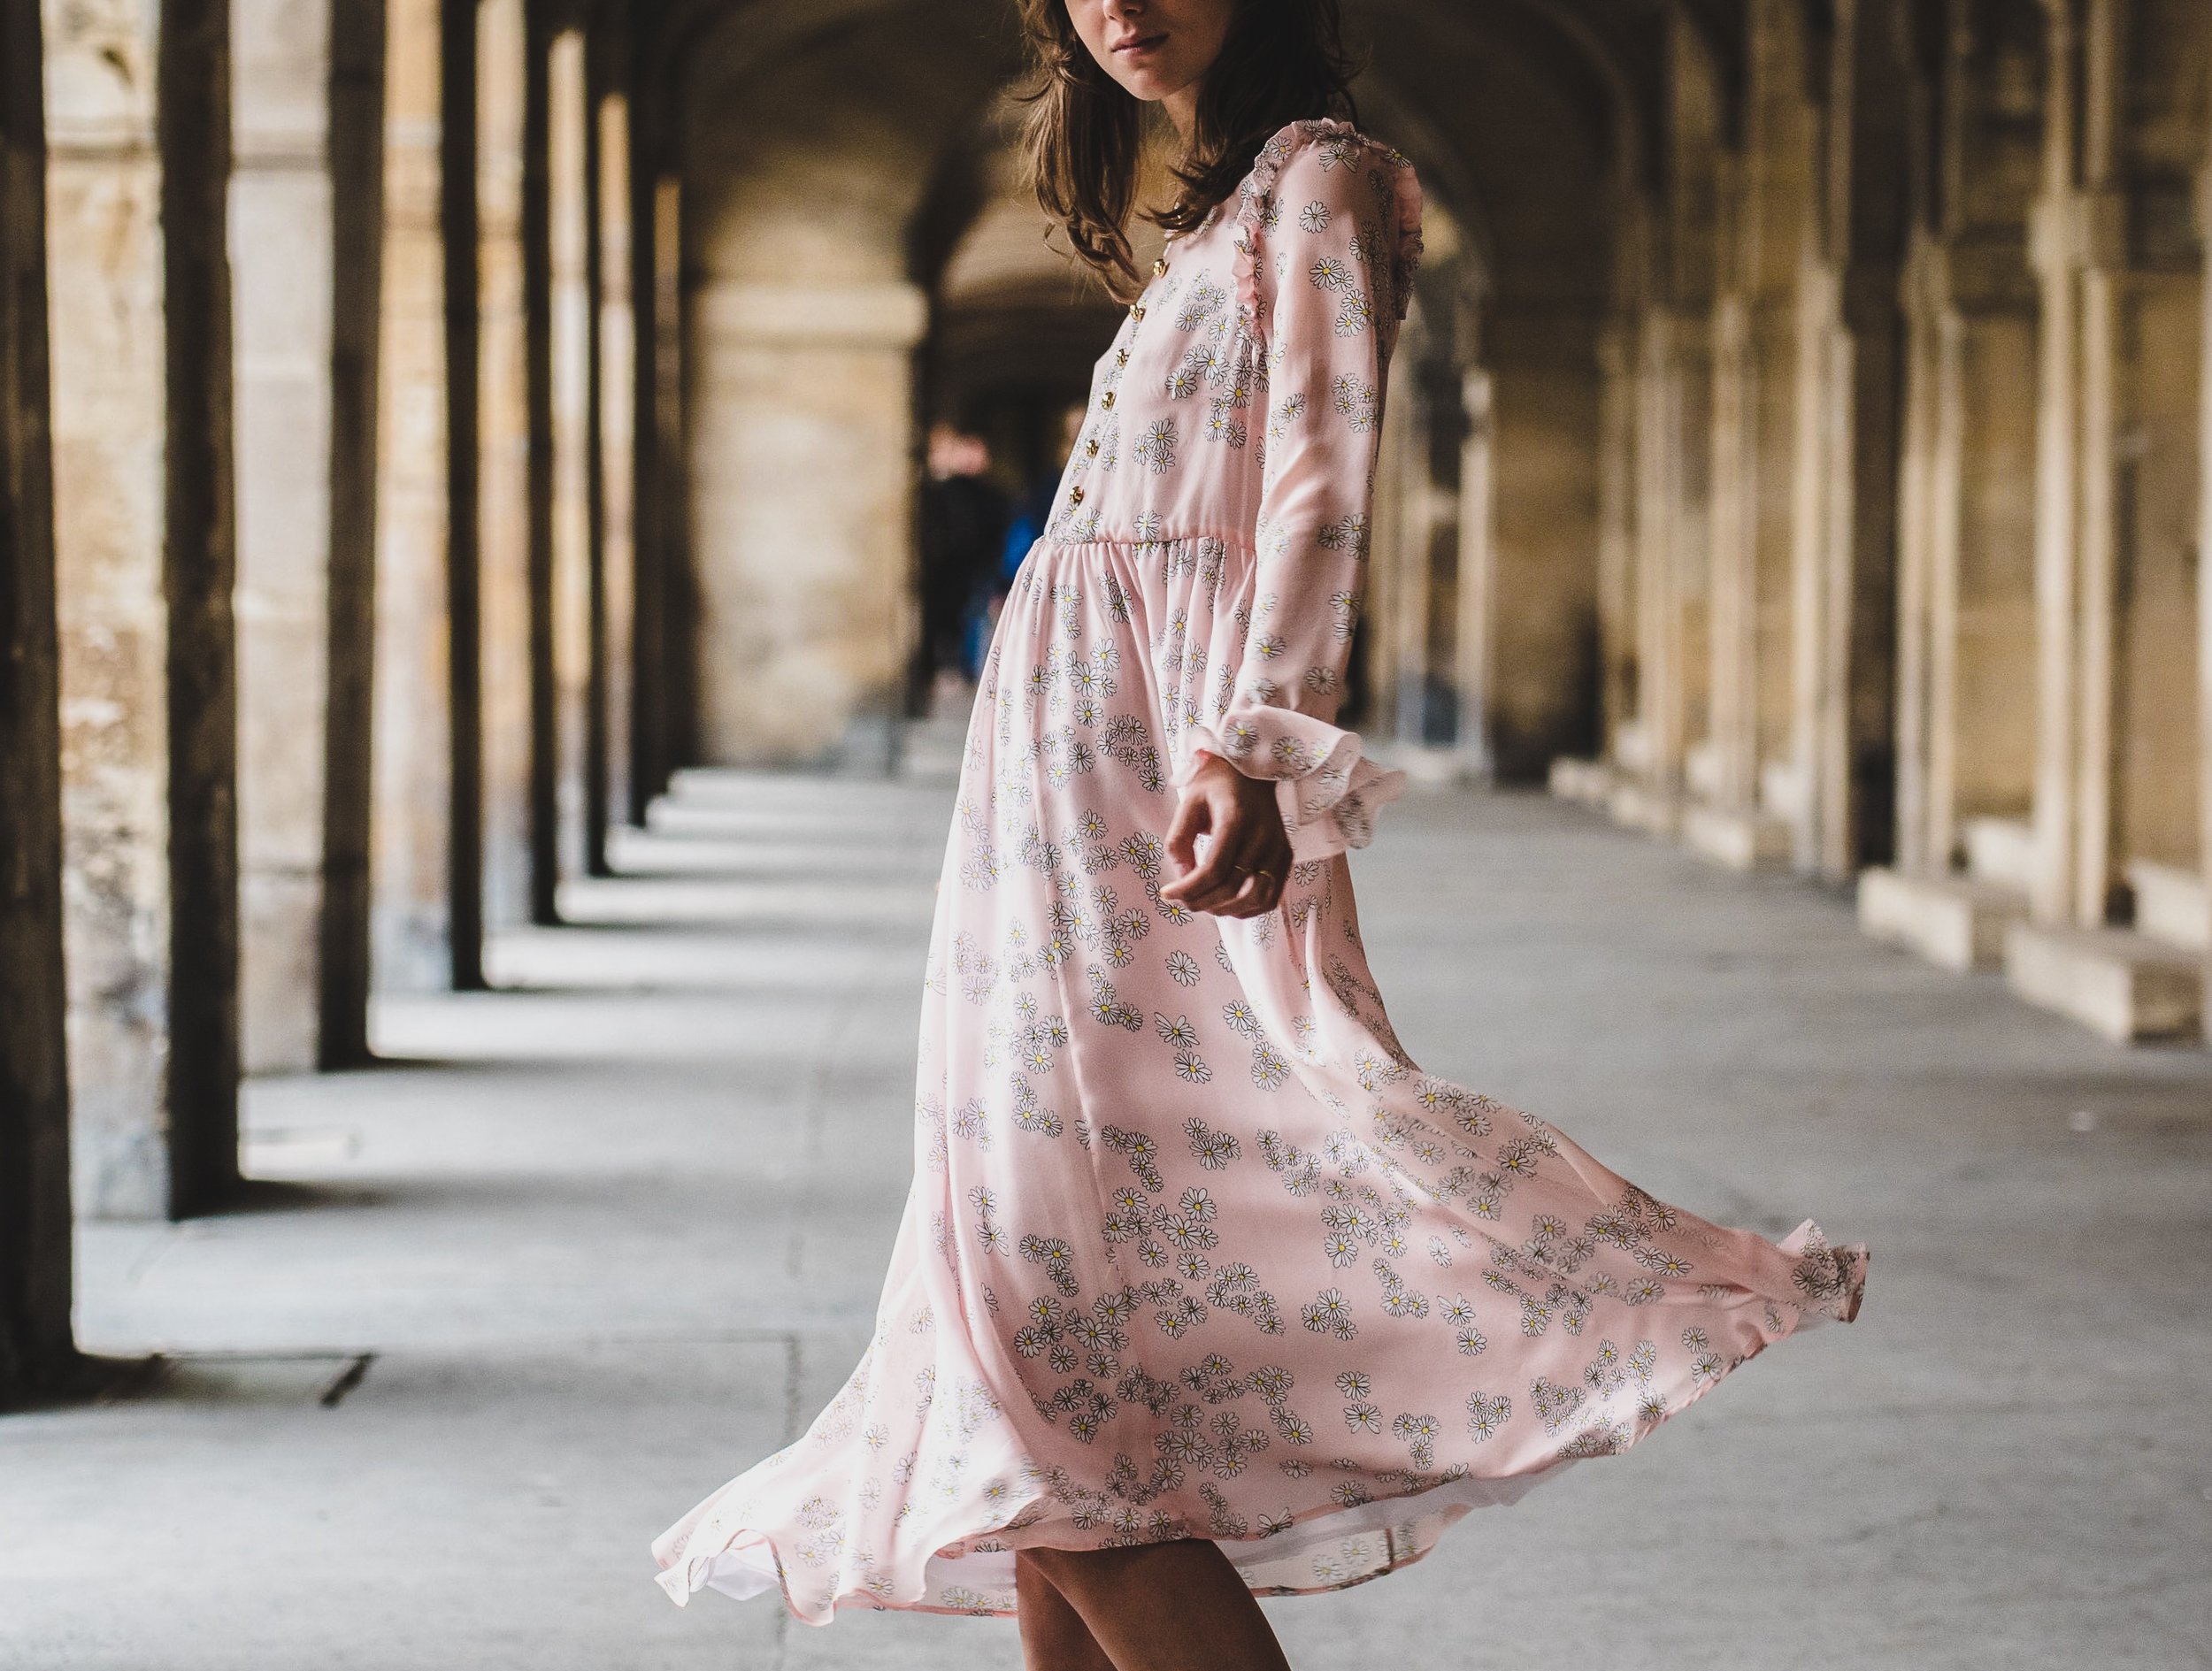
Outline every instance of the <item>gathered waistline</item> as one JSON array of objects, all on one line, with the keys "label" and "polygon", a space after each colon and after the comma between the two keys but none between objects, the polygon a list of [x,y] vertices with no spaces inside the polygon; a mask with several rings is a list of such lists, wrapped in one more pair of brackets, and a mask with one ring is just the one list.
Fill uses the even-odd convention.
[{"label": "gathered waistline", "polygon": [[1041,535],[1033,544],[1032,552],[1042,549],[1075,553],[1088,550],[1124,552],[1143,552],[1175,546],[1191,546],[1211,542],[1246,555],[1255,555],[1256,548],[1250,531],[1231,533],[1209,531],[1179,531],[1148,539],[1133,536],[1123,538],[1100,536],[1081,540],[1057,540]]}]

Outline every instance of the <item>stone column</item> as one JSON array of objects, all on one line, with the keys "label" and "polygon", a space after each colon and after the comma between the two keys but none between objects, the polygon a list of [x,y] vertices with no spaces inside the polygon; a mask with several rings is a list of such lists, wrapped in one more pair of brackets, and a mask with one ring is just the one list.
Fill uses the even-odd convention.
[{"label": "stone column", "polygon": [[2044,179],[2032,227],[2032,255],[2040,294],[2037,447],[2036,584],[2038,734],[2033,818],[2037,860],[2030,903],[2037,921],[2055,924],[2073,921],[2078,847],[2077,544],[2079,218],[2073,170],[2077,127],[2073,91],[2077,48],[2070,0],[2049,5],[2049,79],[2046,92]]},{"label": "stone column", "polygon": [[328,588],[334,199],[326,155],[329,6],[316,0],[234,0],[236,164],[231,190],[236,295],[235,356],[238,486],[239,792],[242,911],[242,1050],[247,1073],[310,1069],[317,1060],[318,929],[323,901],[324,701],[330,646]]},{"label": "stone column", "polygon": [[1422,376],[1431,341],[1423,318],[1417,313],[1409,319],[1396,370],[1402,367],[1386,412],[1381,446],[1397,485],[1390,527],[1377,530],[1387,575],[1374,619],[1380,673],[1391,717],[1390,731],[1399,741],[1418,747],[1426,742],[1434,580],[1434,487],[1431,465],[1429,395]]},{"label": "stone column", "polygon": [[701,289],[687,310],[697,368],[688,387],[690,505],[701,605],[703,755],[714,762],[880,759],[909,655],[907,586],[911,509],[912,350],[926,328],[927,298],[909,284],[889,282],[812,288],[728,281]]},{"label": "stone column", "polygon": [[641,80],[641,50],[633,53],[628,87],[631,342],[633,605],[629,798],[626,811],[631,824],[643,825],[651,801],[666,786],[667,756],[660,670],[664,662],[664,562],[666,485],[660,473],[662,424],[658,384],[659,341],[661,330],[658,131],[667,119],[646,96]]},{"label": "stone column", "polygon": [[229,15],[227,0],[168,0],[163,11],[158,73],[163,245],[168,327],[165,339],[168,428],[165,475],[165,586],[169,610],[168,684],[172,972],[169,1080],[173,1136],[169,1209],[173,1216],[211,1210],[231,1196],[238,1181],[237,1085],[240,1076],[237,701],[234,602],[236,583],[232,318],[227,219],[232,135]]},{"label": "stone column", "polygon": [[312,0],[234,0],[236,165],[230,191],[235,280],[239,558],[240,787],[243,1058],[247,1072],[296,1071],[365,1057],[365,813],[373,527],[375,339],[380,179],[382,9]]},{"label": "stone column", "polygon": [[1632,719],[1637,703],[1635,567],[1636,400],[1629,324],[1617,318],[1602,327],[1599,340],[1600,431],[1598,470],[1598,626],[1600,641],[1602,757],[1616,770],[1624,765],[1618,749],[1624,729]]},{"label": "stone column", "polygon": [[73,1367],[73,1263],[61,862],[58,691],[46,293],[43,45],[38,0],[0,0],[0,1407],[54,1390]]},{"label": "stone column", "polygon": [[1756,458],[1755,404],[1748,310],[1742,295],[1731,291],[1717,300],[1712,322],[1712,473],[1709,634],[1709,728],[1717,806],[1730,814],[1747,816],[1755,810],[1758,776],[1756,510],[1754,464]]},{"label": "stone column", "polygon": [[449,605],[446,405],[449,395],[443,330],[445,241],[441,219],[442,86],[441,0],[388,0],[381,342],[373,688],[373,965],[380,990],[426,991],[444,986],[453,978],[448,893],[451,859],[451,650]]},{"label": "stone column", "polygon": [[538,876],[534,862],[534,615],[529,342],[526,319],[525,226],[527,88],[532,55],[526,42],[525,0],[479,0],[477,62],[478,346],[479,636],[485,926],[494,930],[531,920]]},{"label": "stone column", "polygon": [[[642,228],[634,258],[639,347],[637,425],[640,450],[636,478],[639,516],[636,678],[637,769],[632,800],[641,820],[645,803],[666,790],[673,770],[696,752],[689,746],[697,734],[694,579],[690,572],[689,481],[684,378],[683,198],[680,176],[655,162],[634,178],[636,222]],[[658,160],[657,146],[646,154]]]},{"label": "stone column", "polygon": [[1945,319],[1947,309],[1941,245],[1924,232],[1916,240],[1905,280],[1907,377],[1901,471],[1898,581],[1897,870],[1914,877],[1947,868],[1948,842],[1935,839],[1939,742],[1935,666],[1939,655],[1935,548],[1940,540],[1945,519],[1938,514],[1934,480],[1947,383]]},{"label": "stone column", "polygon": [[368,1013],[371,972],[376,564],[379,491],[387,16],[385,4],[334,5],[330,31],[330,169],[334,195],[329,464],[328,683],[326,706],[322,863],[324,895],[319,942],[318,1066],[330,1069],[369,1062]]},{"label": "stone column", "polygon": [[597,519],[593,471],[595,306],[590,280],[591,152],[585,37],[581,29],[566,29],[550,40],[548,58],[548,207],[551,464],[549,602],[554,721],[556,876],[577,874],[587,867],[592,787],[588,770],[596,561],[594,530]]},{"label": "stone column", "polygon": [[1495,481],[1496,444],[1494,379],[1489,372],[1478,367],[1463,372],[1460,389],[1464,422],[1460,460],[1460,488],[1456,502],[1458,551],[1455,677],[1458,698],[1456,747],[1464,772],[1479,778],[1488,778],[1496,765],[1491,746],[1489,717],[1495,668],[1494,645],[1500,630]]},{"label": "stone column", "polygon": [[1896,372],[1899,265],[1902,257],[1902,126],[1883,81],[1901,73],[1888,56],[1893,41],[1871,5],[1840,0],[1831,48],[1822,203],[1816,247],[1808,251],[1799,314],[1799,444],[1796,512],[1794,754],[1809,803],[1796,852],[1801,867],[1837,881],[1851,876],[1872,847],[1886,846],[1893,819],[1886,801],[1893,725],[1894,552],[1899,439]]},{"label": "stone column", "polygon": [[51,5],[48,51],[56,523],[59,563],[72,1070],[76,1093],[74,1184],[80,1210],[103,1216],[180,1215],[215,1204],[236,1183],[237,977],[236,719],[233,618],[231,307],[224,239],[230,143],[227,7],[215,0],[180,0],[161,12]]},{"label": "stone column", "polygon": [[525,562],[527,687],[527,866],[526,881],[529,922],[548,926],[558,922],[560,745],[558,672],[556,663],[556,447],[551,156],[551,32],[541,0],[523,0],[519,222],[525,432],[523,525]]},{"label": "stone column", "polygon": [[1637,717],[1641,753],[1640,774],[1653,796],[1636,821],[1672,834],[1682,784],[1686,732],[1678,563],[1686,532],[1681,526],[1683,475],[1678,315],[1666,306],[1648,307],[1642,321],[1638,356],[1636,528],[1638,686]]},{"label": "stone column", "polygon": [[[2199,181],[2198,225],[2208,249],[2202,292],[2202,333],[2200,341],[2199,453],[2199,564],[2196,575],[2198,614],[2197,677],[2199,695],[2197,736],[2200,874],[2208,899],[2212,899],[2212,573],[2206,565],[2212,563],[2212,165],[2208,163]],[[2212,992],[2212,962],[2208,962],[2206,991]],[[2205,1028],[2208,1042],[2212,1042],[2212,1024]]]},{"label": "stone column", "polygon": [[486,917],[486,789],[482,656],[483,335],[480,313],[484,270],[480,148],[480,6],[464,0],[444,0],[440,7],[439,188],[444,385],[448,754],[447,887],[449,982],[457,992],[485,986],[483,955]]},{"label": "stone column", "polygon": [[630,111],[626,94],[603,91],[596,103],[595,212],[592,249],[596,338],[592,479],[596,494],[592,708],[587,778],[594,798],[587,823],[587,864],[594,874],[607,874],[606,839],[610,823],[627,816],[633,800],[632,722],[635,580],[634,413],[634,325],[632,303]]}]

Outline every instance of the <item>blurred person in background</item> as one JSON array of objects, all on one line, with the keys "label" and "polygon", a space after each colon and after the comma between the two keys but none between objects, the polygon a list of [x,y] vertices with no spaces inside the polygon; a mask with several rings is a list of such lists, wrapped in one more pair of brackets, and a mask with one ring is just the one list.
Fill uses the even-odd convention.
[{"label": "blurred person in background", "polygon": [[[1060,468],[1056,464],[1031,482],[1011,503],[998,565],[970,634],[970,678],[979,678],[990,639],[1011,583],[1034,543],[1044,534],[1060,486]],[[1087,411],[1083,403],[1071,403],[1063,411],[1055,433],[1057,445],[1049,456],[1056,460],[1064,460],[1077,446]]]},{"label": "blurred person in background", "polygon": [[995,582],[1007,519],[1005,494],[987,478],[991,464],[989,447],[981,438],[949,423],[938,423],[927,434],[926,474],[919,494],[918,522],[920,626],[909,681],[908,712],[918,717],[929,713],[940,675],[972,678],[973,669],[966,640],[974,612]]}]

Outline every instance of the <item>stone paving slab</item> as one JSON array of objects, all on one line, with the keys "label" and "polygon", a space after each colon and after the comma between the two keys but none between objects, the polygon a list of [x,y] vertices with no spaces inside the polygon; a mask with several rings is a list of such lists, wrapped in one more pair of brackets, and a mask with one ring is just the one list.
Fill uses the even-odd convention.
[{"label": "stone paving slab", "polygon": [[[825,1631],[709,1594],[678,1611],[650,1583],[645,1542],[701,1494],[795,1433],[842,1381],[863,1344],[909,1172],[912,1026],[950,795],[942,783],[695,776],[616,853],[632,879],[572,885],[563,904],[581,927],[503,936],[495,994],[387,1000],[378,1044],[403,1066],[252,1085],[248,1159],[263,1183],[250,1210],[180,1226],[87,1226],[80,1332],[103,1351],[256,1353],[257,1367],[193,1365],[138,1400],[0,1421],[0,1669],[742,1667],[743,1671],[1011,1671],[1019,1652],[1004,1622],[849,1614]],[[1425,790],[1389,809],[1377,846],[1355,857],[1366,939],[1402,1038],[1422,1065],[1543,1112],[1628,1177],[1705,1215],[1781,1233],[1807,1213],[1876,1250],[1862,1322],[1786,1345],[1624,1458],[1571,1469],[1511,1509],[1471,1516],[1420,1567],[1346,1593],[1267,1603],[1298,1666],[1453,1671],[1560,1664],[1881,1671],[2203,1667],[2212,1639],[2212,1453],[2201,1424],[2212,1325],[2212,1054],[2113,1047],[2015,1003],[1995,978],[1952,977],[1859,937],[1847,900],[1780,877],[1737,878],[1539,798]],[[326,1408],[319,1391],[361,1353],[375,1354],[358,1384]]]}]

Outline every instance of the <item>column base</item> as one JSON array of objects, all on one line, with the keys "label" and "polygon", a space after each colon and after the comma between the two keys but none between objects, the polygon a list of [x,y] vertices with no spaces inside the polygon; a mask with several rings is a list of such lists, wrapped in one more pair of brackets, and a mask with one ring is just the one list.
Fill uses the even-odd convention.
[{"label": "column base", "polygon": [[2212,892],[2201,878],[2178,868],[2139,862],[2127,867],[2127,878],[2135,897],[2135,926],[2139,932],[2160,942],[2199,953],[2212,951]]},{"label": "column base", "polygon": [[1765,812],[1729,810],[1692,803],[1682,811],[1681,834],[1687,847],[1724,868],[1744,872],[1788,863],[1793,854],[1794,832],[1789,823]]},{"label": "column base", "polygon": [[1548,772],[1548,790],[1554,797],[1601,809],[1608,806],[1614,782],[1613,770],[1602,761],[1563,756],[1553,760]]},{"label": "column base", "polygon": [[1961,836],[1966,854],[1968,872],[1975,880],[2028,892],[2035,885],[2037,866],[2034,832],[2027,820],[2000,817],[1977,817],[1964,821]]},{"label": "column base", "polygon": [[2075,1019],[2115,1043],[2195,1039],[2201,1035],[2205,970],[2201,957],[2127,930],[2051,928],[2021,923],[2008,931],[2004,965],[2008,985],[2023,1000]]},{"label": "column base", "polygon": [[1620,780],[1614,784],[1606,803],[1609,815],[1623,827],[1671,839],[1679,833],[1682,803],[1678,794],[1632,780]]},{"label": "column base", "polygon": [[2012,887],[1953,876],[1919,877],[1877,867],[1862,873],[1857,889],[1857,917],[1862,931],[1874,939],[1907,948],[1936,965],[1959,972],[2001,967],[2004,961],[2006,937],[2013,924],[2025,921],[2029,907],[2024,893]]}]

